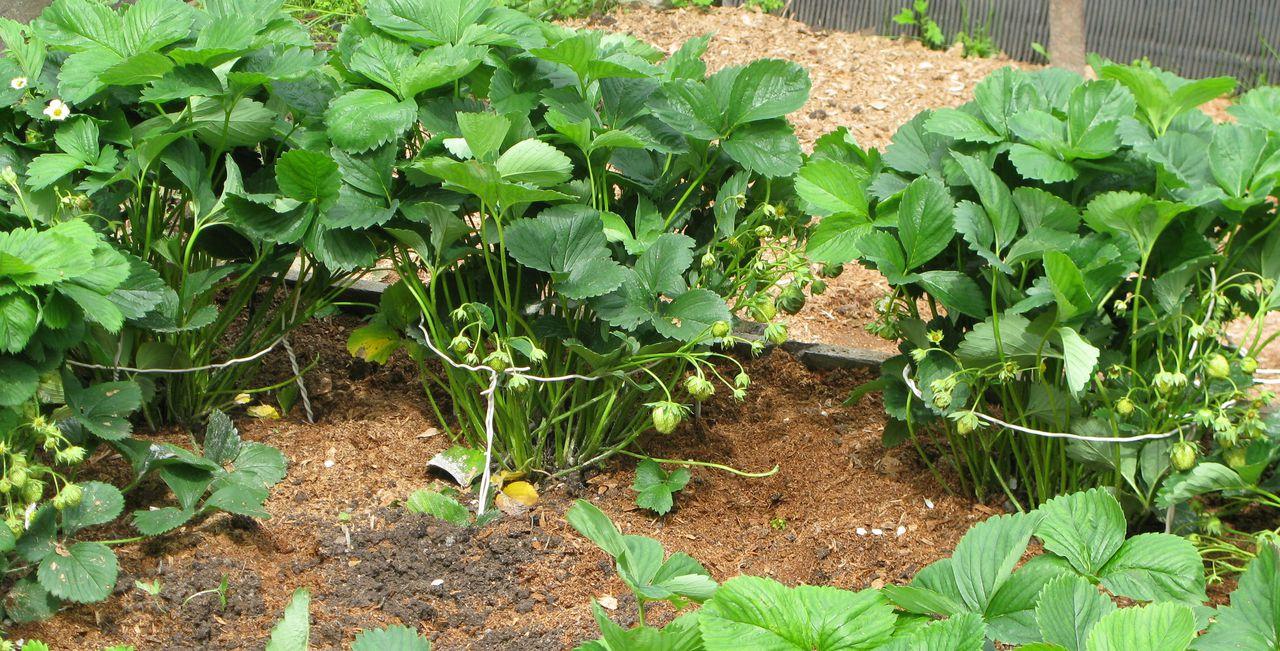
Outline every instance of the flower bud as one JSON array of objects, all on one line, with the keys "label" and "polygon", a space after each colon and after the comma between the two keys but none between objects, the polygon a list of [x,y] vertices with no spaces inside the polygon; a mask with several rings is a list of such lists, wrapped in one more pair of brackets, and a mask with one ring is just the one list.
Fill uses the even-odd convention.
[{"label": "flower bud", "polygon": [[976,413],[970,409],[965,411],[949,415],[956,423],[957,432],[962,435],[966,435],[978,429],[981,425]]},{"label": "flower bud", "polygon": [[67,465],[72,465],[80,463],[85,459],[87,452],[85,448],[78,446],[70,446],[55,453],[55,459],[60,463]]},{"label": "flower bud", "polygon": [[1230,373],[1230,364],[1224,355],[1215,353],[1208,358],[1205,365],[1206,371],[1209,376],[1216,379],[1224,379],[1228,377]]},{"label": "flower bud", "polygon": [[1190,442],[1182,441],[1175,444],[1172,448],[1170,454],[1170,461],[1175,470],[1180,471],[1185,471],[1189,470],[1195,466],[1197,461],[1198,451],[1195,445]]},{"label": "flower bud", "polygon": [[714,267],[718,261],[716,257],[712,252],[707,252],[701,257],[700,264],[703,269],[709,269]]},{"label": "flower bud", "polygon": [[740,388],[736,388],[732,390],[732,396],[735,400],[740,402],[745,400],[746,395],[746,391]]},{"label": "flower bud", "polygon": [[721,320],[723,321],[717,321],[712,324],[710,331],[713,337],[720,338],[728,337],[732,333],[732,328],[729,322]]},{"label": "flower bud", "polygon": [[480,362],[480,358],[476,353],[472,352],[473,353],[467,353],[464,357],[464,363],[471,366],[477,366]]},{"label": "flower bud", "polygon": [[1217,516],[1211,516],[1205,520],[1202,526],[1204,532],[1210,535],[1217,536],[1223,534],[1223,523]]},{"label": "flower bud", "polygon": [[736,387],[744,389],[750,386],[751,380],[750,376],[745,372],[739,372],[734,379],[734,384]]}]

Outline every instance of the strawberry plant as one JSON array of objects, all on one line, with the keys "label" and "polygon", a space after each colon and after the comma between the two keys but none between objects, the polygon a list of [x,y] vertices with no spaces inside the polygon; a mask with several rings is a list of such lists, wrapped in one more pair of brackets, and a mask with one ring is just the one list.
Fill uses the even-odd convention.
[{"label": "strawberry plant", "polygon": [[176,0],[145,0],[116,10],[90,0],[57,0],[29,26],[0,22],[0,38],[10,45],[0,59],[5,88],[0,96],[0,158],[17,173],[19,214],[37,222],[52,222],[66,215],[80,218],[120,246],[134,301],[103,312],[111,327],[93,327],[73,356],[80,365],[99,370],[100,378],[133,377],[144,386],[151,420],[195,422],[216,407],[225,407],[250,384],[262,355],[301,322],[324,311],[344,286],[378,258],[372,241],[362,233],[358,207],[338,195],[338,166],[325,154],[323,116],[333,85],[304,28],[272,2],[211,1],[198,8]]},{"label": "strawberry plant", "polygon": [[[419,361],[435,412],[473,447],[486,447],[486,406],[492,370],[501,374],[494,394],[494,446],[502,463],[513,469],[562,473],[598,461],[628,445],[650,426],[669,433],[685,417],[687,404],[719,390],[741,396],[750,378],[736,371],[729,377],[711,363],[738,364],[708,346],[732,340],[735,313],[771,322],[780,308],[799,309],[811,277],[796,244],[806,237],[804,219],[791,204],[791,176],[802,163],[798,142],[784,116],[804,104],[810,84],[806,72],[788,61],[765,60],[707,75],[701,56],[707,39],[692,40],[665,61],[652,47],[625,36],[574,30],[536,20],[485,0],[378,2],[345,28],[331,60],[343,80],[326,113],[327,132],[344,182],[338,195],[366,207],[363,214],[394,243],[391,258],[400,279],[384,296],[376,319],[350,337],[349,349],[368,360],[383,361],[402,345]],[[767,333],[778,342],[786,337],[782,324],[772,322]]]},{"label": "strawberry plant", "polygon": [[[1102,488],[1055,498],[1034,511],[996,517],[975,525],[958,543],[954,555],[923,568],[908,585],[852,591],[823,586],[788,587],[768,578],[745,576],[731,578],[700,599],[701,609],[687,611],[660,629],[643,624],[628,630],[611,621],[597,603],[592,607],[603,638],[578,646],[582,651],[679,649],[688,651],[754,648],[832,651],[854,649],[972,651],[987,648],[1017,648],[1040,651],[1167,650],[1274,647],[1280,618],[1275,608],[1280,547],[1265,546],[1243,576],[1228,605],[1214,609],[1204,605],[1205,572],[1192,545],[1178,536],[1149,533],[1126,539],[1124,514],[1119,502]],[[613,526],[598,510],[581,500],[569,513],[570,524],[621,562],[639,542],[622,549],[607,533]],[[1044,553],[1023,561],[1032,536],[1042,541]],[[633,583],[620,568],[619,575],[634,589]]]},{"label": "strawberry plant", "polygon": [[[1271,396],[1252,391],[1257,352],[1276,336],[1263,331],[1264,316],[1280,305],[1273,251],[1280,243],[1274,204],[1266,199],[1280,179],[1277,137],[1254,102],[1249,108],[1260,122],[1215,124],[1195,107],[1234,88],[1231,78],[1188,81],[1150,67],[1097,64],[1100,80],[1088,81],[1063,70],[999,70],[976,86],[974,101],[956,109],[926,111],[901,128],[883,155],[868,155],[837,136],[800,171],[797,188],[814,214],[827,215],[810,240],[810,252],[822,262],[860,261],[883,274],[893,289],[880,305],[875,331],[900,343],[903,354],[884,365],[880,383],[891,422],[885,438],[891,443],[910,441],[932,462],[928,447],[938,442],[963,488],[982,496],[998,490],[1024,509],[1076,488],[1110,484],[1132,513],[1148,516],[1164,479],[1194,465],[1201,449],[1244,463],[1268,450],[1259,411]],[[1249,324],[1241,339],[1228,338],[1225,325],[1239,319]]]}]

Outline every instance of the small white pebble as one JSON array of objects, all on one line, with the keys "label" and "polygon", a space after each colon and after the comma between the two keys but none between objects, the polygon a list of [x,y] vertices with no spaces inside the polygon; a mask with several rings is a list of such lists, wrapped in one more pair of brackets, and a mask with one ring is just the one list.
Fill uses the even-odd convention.
[{"label": "small white pebble", "polygon": [[900,537],[906,533],[907,527],[899,525],[896,530],[896,537]]},{"label": "small white pebble", "polygon": [[882,102],[875,102],[870,105],[875,110],[882,111],[887,108],[887,104]]},{"label": "small white pebble", "polygon": [[863,527],[858,527],[855,531],[856,535],[863,536],[867,535],[867,530]]},{"label": "small white pebble", "polygon": [[935,505],[933,501],[925,497],[924,502],[927,508],[931,510],[935,508]]},{"label": "small white pebble", "polygon": [[873,528],[871,531],[872,535],[877,536],[882,536],[884,532],[883,531],[882,529],[877,528]]},{"label": "small white pebble", "polygon": [[934,67],[932,62],[927,61],[923,61],[919,63],[918,68],[924,70],[931,69]]},{"label": "small white pebble", "polygon": [[323,464],[325,468],[330,468],[334,466],[335,464],[335,460],[331,459],[326,459]]},{"label": "small white pebble", "polygon": [[444,581],[443,579],[436,579],[431,582],[431,586],[435,587],[443,585]]}]

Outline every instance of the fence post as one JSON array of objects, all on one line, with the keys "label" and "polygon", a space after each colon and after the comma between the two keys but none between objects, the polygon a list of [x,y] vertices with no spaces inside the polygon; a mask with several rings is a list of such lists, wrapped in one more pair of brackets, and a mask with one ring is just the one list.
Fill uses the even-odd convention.
[{"label": "fence post", "polygon": [[1083,73],[1085,69],[1086,50],[1084,0],[1050,0],[1050,30],[1049,47],[1050,63],[1055,66]]}]

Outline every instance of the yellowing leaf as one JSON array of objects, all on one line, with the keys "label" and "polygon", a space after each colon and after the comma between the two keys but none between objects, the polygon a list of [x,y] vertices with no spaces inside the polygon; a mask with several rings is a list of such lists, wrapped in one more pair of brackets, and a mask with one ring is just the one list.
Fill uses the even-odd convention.
[{"label": "yellowing leaf", "polygon": [[526,506],[534,506],[538,501],[538,494],[536,488],[529,483],[524,481],[514,481],[504,486],[502,492],[508,497]]},{"label": "yellowing leaf", "polygon": [[274,420],[281,418],[280,414],[276,408],[270,405],[264,404],[252,405],[246,409],[246,413],[254,418]]}]

